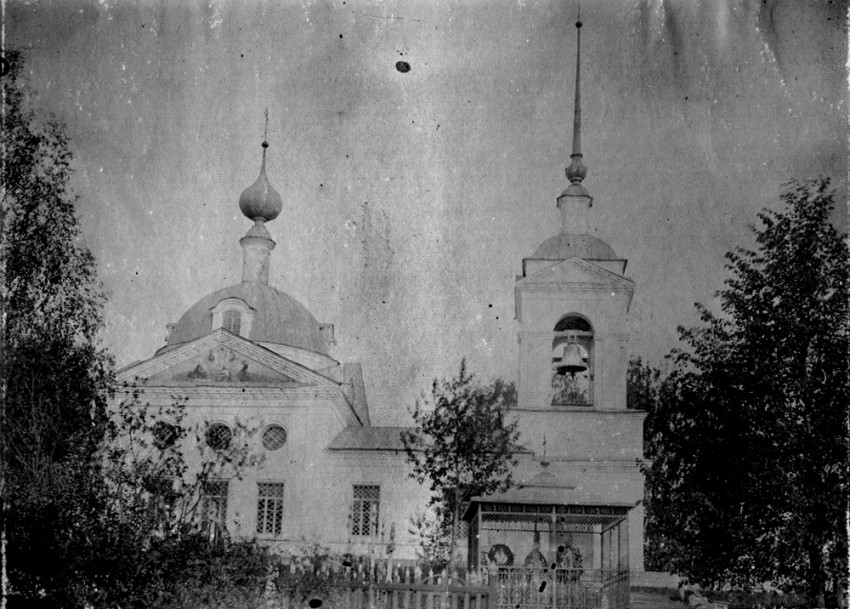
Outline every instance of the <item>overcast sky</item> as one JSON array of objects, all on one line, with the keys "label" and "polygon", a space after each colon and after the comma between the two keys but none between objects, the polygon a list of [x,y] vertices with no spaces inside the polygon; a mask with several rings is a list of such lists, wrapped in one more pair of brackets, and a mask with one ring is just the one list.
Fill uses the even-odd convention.
[{"label": "overcast sky", "polygon": [[[76,157],[75,189],[84,231],[110,295],[105,340],[121,365],[149,357],[164,343],[165,327],[205,294],[241,280],[239,241],[251,223],[238,212],[238,195],[259,173],[264,107],[270,112],[268,176],[284,199],[284,210],[268,227],[275,241],[269,283],[301,300],[320,321],[336,324],[336,359],[362,362],[375,424],[404,424],[408,407],[434,376],[454,373],[463,355],[482,376],[516,379],[518,350],[512,286],[523,259],[560,227],[555,198],[565,186],[572,130],[576,1],[357,1],[10,1],[5,2],[5,43],[25,50],[35,105],[66,123]],[[582,7],[583,139],[593,232],[629,261],[627,273],[638,285],[631,312],[631,352],[657,362],[676,342],[676,325],[694,323],[693,302],[714,305],[714,292],[723,285],[725,251],[753,243],[748,228],[762,207],[777,207],[781,185],[790,178],[832,177],[843,198],[835,221],[846,229],[847,143],[845,3],[825,0],[585,0]],[[397,61],[409,62],[409,72],[397,71]]]}]

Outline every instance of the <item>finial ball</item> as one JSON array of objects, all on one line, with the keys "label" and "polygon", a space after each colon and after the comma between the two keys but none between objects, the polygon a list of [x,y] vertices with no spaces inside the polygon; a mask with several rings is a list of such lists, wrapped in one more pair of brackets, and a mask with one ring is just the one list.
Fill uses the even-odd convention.
[{"label": "finial ball", "polygon": [[265,149],[269,147],[269,143],[267,141],[263,141],[261,145],[263,146],[261,147]]},{"label": "finial ball", "polygon": [[575,25],[576,25],[577,28],[581,28],[583,24],[582,23],[581,21],[577,21]]}]

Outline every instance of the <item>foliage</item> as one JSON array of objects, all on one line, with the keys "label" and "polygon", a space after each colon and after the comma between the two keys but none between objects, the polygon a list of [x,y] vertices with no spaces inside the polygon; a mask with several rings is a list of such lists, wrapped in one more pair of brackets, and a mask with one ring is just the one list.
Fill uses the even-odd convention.
[{"label": "foliage", "polygon": [[507,421],[507,408],[517,400],[514,386],[498,380],[487,386],[481,386],[466,369],[466,361],[462,360],[458,377],[433,381],[430,392],[417,401],[413,413],[415,429],[402,434],[408,461],[414,467],[411,476],[421,484],[428,483],[433,493],[429,505],[443,525],[441,530],[451,529],[449,559],[451,563],[457,532],[457,522],[461,511],[471,497],[506,490],[512,484],[511,467],[516,464],[513,458],[519,436],[516,422]]},{"label": "foliage", "polygon": [[[201,489],[210,478],[230,478],[255,462],[246,447],[244,429],[237,429],[237,439],[227,450],[213,451],[199,440],[205,429],[187,425],[181,398],[168,407],[154,408],[140,402],[141,391],[130,387],[123,400],[108,408],[113,386],[112,361],[98,343],[105,295],[97,281],[95,259],[83,243],[75,212],[76,198],[69,189],[72,154],[61,124],[42,120],[29,106],[21,56],[15,51],[3,52],[9,69],[2,81],[4,99],[2,141],[4,164],[0,218],[0,310],[3,322],[0,337],[0,447],[3,544],[4,596],[25,604],[70,607],[182,607],[208,599],[244,599],[255,594],[270,559],[267,550],[251,542],[234,542],[198,528]],[[185,453],[195,445],[202,447],[190,469]]]},{"label": "foliage", "polygon": [[45,593],[70,587],[77,578],[69,568],[71,555],[89,543],[75,527],[79,516],[99,509],[89,469],[103,434],[107,399],[111,382],[111,360],[98,343],[105,294],[97,281],[95,259],[82,241],[75,210],[76,198],[69,189],[72,154],[62,126],[53,120],[42,121],[29,106],[21,54],[7,49],[4,53],[7,70],[3,77],[3,126],[0,137],[4,159],[0,208],[0,413],[0,464],[0,492],[3,498],[3,528],[8,543],[3,547],[3,567],[18,592]]},{"label": "foliage", "polygon": [[723,314],[717,315],[700,306],[701,327],[679,330],[688,349],[672,353],[673,370],[658,387],[655,403],[648,418],[647,535],[657,539],[666,568],[706,585],[728,583],[745,587],[770,580],[784,590],[805,592],[816,606],[835,606],[847,571],[847,536],[845,524],[848,490],[848,434],[850,321],[847,284],[850,261],[847,243],[828,222],[835,203],[826,179],[807,182],[791,182],[783,196],[785,210],[760,213],[761,227],[754,229],[758,250],[737,249],[727,255],[730,277],[719,294]]},{"label": "foliage", "polygon": [[331,555],[329,550],[317,543],[313,543],[302,548],[301,555],[298,560],[298,568],[289,569],[281,562],[275,583],[277,590],[296,602],[300,606],[304,606],[312,599],[318,599],[324,602],[335,595],[334,582],[334,573],[342,561],[339,557]]},{"label": "foliage", "polygon": [[443,572],[450,562],[452,529],[453,523],[452,518],[441,517],[433,510],[416,514],[411,519],[411,534],[418,538],[420,547],[419,558],[434,572]]},{"label": "foliage", "polygon": [[[246,426],[237,423],[233,441],[225,448],[213,451],[203,439],[206,423],[191,425],[186,420],[185,399],[175,396],[169,406],[155,407],[141,401],[142,389],[127,386],[122,393],[125,398],[112,406],[106,434],[100,453],[101,502],[103,507],[95,530],[86,533],[97,540],[101,553],[91,562],[84,556],[88,588],[84,592],[85,601],[95,606],[179,607],[206,598],[217,599],[262,592],[270,557],[265,549],[252,542],[229,540],[226,530],[219,529],[211,506],[204,502],[204,489],[210,481],[238,478],[244,469],[258,464],[261,460],[249,451],[248,440],[253,433]],[[190,454],[196,462],[189,464],[186,456]]]},{"label": "foliage", "polygon": [[626,403],[628,409],[646,411],[651,411],[657,398],[657,387],[660,380],[660,371],[645,362],[639,357],[634,357],[629,360],[627,372],[627,396]]}]

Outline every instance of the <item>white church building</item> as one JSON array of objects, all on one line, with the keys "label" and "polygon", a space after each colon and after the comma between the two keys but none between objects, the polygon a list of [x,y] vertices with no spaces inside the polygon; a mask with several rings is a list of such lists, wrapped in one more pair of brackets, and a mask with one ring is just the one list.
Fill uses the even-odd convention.
[{"label": "white church building", "polygon": [[[430,492],[411,479],[399,427],[386,427],[371,417],[360,364],[336,361],[332,353],[334,325],[320,322],[297,300],[267,284],[275,243],[266,227],[282,210],[282,200],[267,178],[265,164],[268,144],[263,142],[261,174],[239,197],[240,210],[253,223],[240,241],[243,259],[241,280],[202,298],[170,326],[165,345],[150,358],[120,370],[118,383],[141,383],[144,401],[154,407],[172,404],[176,396],[186,401],[186,423],[206,429],[200,440],[214,450],[228,445],[241,424],[257,430],[248,442],[265,458],[240,476],[211,481],[205,487],[205,513],[233,536],[254,537],[288,551],[316,542],[339,553],[385,552],[391,538],[394,559],[416,559],[419,543],[410,532],[412,516],[425,511]],[[471,564],[512,557],[517,563],[541,548],[540,534],[548,535],[549,553],[566,543],[597,569],[616,552],[620,569],[643,570],[643,479],[639,469],[644,413],[626,409],[627,316],[635,285],[625,274],[626,262],[588,228],[587,218],[592,199],[582,183],[586,173],[580,150],[578,87],[572,164],[567,168],[568,188],[556,199],[561,219],[560,229],[523,260],[514,286],[518,339],[518,399],[511,411],[518,421],[523,448],[514,477],[520,484],[500,496],[477,498],[468,511]],[[578,517],[568,536],[556,530],[567,514]],[[524,521],[511,513],[539,514]]]}]

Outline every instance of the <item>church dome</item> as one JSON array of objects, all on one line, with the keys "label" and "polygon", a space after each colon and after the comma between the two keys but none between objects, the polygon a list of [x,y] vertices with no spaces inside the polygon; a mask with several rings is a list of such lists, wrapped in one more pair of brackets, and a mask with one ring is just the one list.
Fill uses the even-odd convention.
[{"label": "church dome", "polygon": [[261,218],[265,221],[270,221],[275,219],[282,209],[282,200],[280,195],[274,188],[269,181],[266,174],[266,151],[268,144],[265,140],[262,144],[263,152],[260,172],[256,180],[241,193],[239,200],[239,206],[244,215],[252,220]]},{"label": "church dome", "polygon": [[537,248],[531,258],[534,259],[563,260],[574,257],[590,260],[617,260],[618,256],[610,246],[602,240],[589,234],[567,234],[561,233],[546,240]]},{"label": "church dome", "polygon": [[207,335],[212,331],[213,315],[211,310],[224,300],[236,298],[243,301],[254,311],[249,339],[255,342],[270,343],[294,347],[328,355],[328,348],[318,322],[304,306],[292,297],[262,282],[244,282],[217,291],[203,298],[185,312],[173,328],[167,340],[167,346],[172,347]]}]

